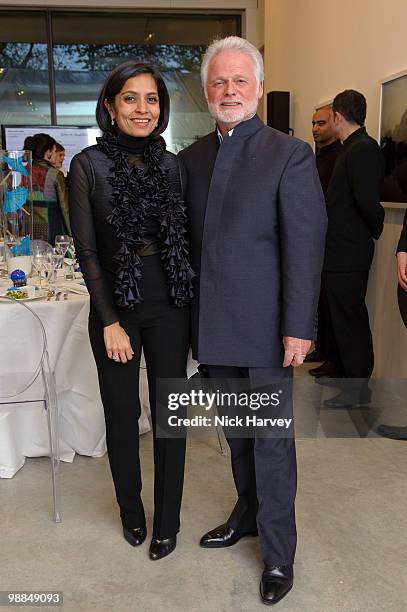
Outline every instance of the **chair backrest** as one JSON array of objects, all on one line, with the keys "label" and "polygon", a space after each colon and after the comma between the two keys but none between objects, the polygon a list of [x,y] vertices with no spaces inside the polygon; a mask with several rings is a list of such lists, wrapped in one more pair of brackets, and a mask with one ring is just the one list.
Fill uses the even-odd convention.
[{"label": "chair backrest", "polygon": [[40,318],[27,303],[10,298],[0,296],[0,399],[9,399],[25,393],[34,383],[43,371],[44,361],[48,359],[46,333]]}]

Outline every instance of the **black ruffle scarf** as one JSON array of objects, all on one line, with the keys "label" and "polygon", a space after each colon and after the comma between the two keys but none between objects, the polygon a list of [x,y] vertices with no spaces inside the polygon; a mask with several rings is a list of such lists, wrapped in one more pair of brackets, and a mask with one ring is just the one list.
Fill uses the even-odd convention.
[{"label": "black ruffle scarf", "polygon": [[152,216],[158,220],[160,227],[158,238],[162,263],[167,277],[168,293],[174,304],[179,307],[187,305],[193,296],[192,285],[193,272],[188,262],[188,247],[186,237],[186,217],[185,208],[179,195],[170,190],[168,176],[169,171],[164,162],[166,146],[162,137],[152,138],[147,144],[144,150],[142,166],[134,166],[129,163],[127,155],[119,148],[117,135],[105,133],[98,141],[98,148],[114,161],[111,176],[106,177],[113,189],[111,200],[113,211],[105,220],[112,226],[121,245],[114,258],[117,263],[117,268],[114,293],[117,305],[133,310],[142,300],[139,285],[142,274],[142,261],[137,252],[143,245],[142,229],[146,218]]}]

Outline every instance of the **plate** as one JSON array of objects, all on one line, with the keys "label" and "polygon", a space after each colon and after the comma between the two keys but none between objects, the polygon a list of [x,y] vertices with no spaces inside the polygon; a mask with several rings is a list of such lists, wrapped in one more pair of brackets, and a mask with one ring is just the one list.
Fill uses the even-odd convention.
[{"label": "plate", "polygon": [[[20,301],[24,302],[28,301],[32,301],[46,298],[47,294],[47,292],[45,291],[37,292],[36,296],[31,297],[19,298],[9,298],[19,302]],[[2,297],[7,297],[6,292],[2,292],[0,295]]]}]

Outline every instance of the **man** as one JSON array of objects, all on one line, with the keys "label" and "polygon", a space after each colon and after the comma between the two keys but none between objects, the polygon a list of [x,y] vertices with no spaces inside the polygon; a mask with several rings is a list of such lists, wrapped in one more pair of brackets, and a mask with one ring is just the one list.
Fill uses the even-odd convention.
[{"label": "man", "polygon": [[316,144],[316,163],[319,176],[324,194],[327,192],[330,179],[332,175],[337,157],[342,149],[341,143],[336,137],[333,119],[332,105],[327,105],[316,110],[312,119],[312,132],[313,138]]},{"label": "man", "polygon": [[[199,140],[181,153],[188,175],[186,200],[189,212],[192,264],[198,279],[192,311],[193,355],[200,363],[206,365],[210,377],[220,379],[286,379],[291,376],[292,367],[302,363],[314,334],[314,322],[319,289],[326,224],[325,206],[312,152],[308,145],[264,125],[255,113],[263,91],[263,63],[258,49],[240,37],[227,37],[210,45],[204,57],[201,69],[202,82],[209,110],[216,121],[216,131]],[[294,510],[296,483],[295,441],[291,438],[227,439],[231,449],[233,475],[238,495],[237,503],[226,523],[204,535],[200,545],[206,548],[221,548],[234,545],[242,536],[259,533],[265,566],[260,587],[262,601],[267,604],[279,601],[292,587],[296,534]]]},{"label": "man", "polygon": [[[369,272],[374,252],[374,240],[379,238],[383,229],[384,211],[380,203],[380,189],[384,171],[384,162],[378,143],[367,134],[364,124],[366,115],[366,100],[362,94],[353,90],[346,90],[336,96],[333,102],[334,123],[336,135],[343,142],[343,150],[337,159],[326,196],[328,217],[328,226],[322,282],[326,292],[335,345],[336,361],[340,363],[342,376],[340,393],[333,398],[325,401],[325,405],[332,408],[351,407],[370,404],[371,396],[368,381],[373,371],[374,361],[373,347],[367,308],[365,301]],[[319,378],[317,382],[330,382]]]},{"label": "man", "polygon": [[[338,156],[342,149],[342,145],[336,136],[334,131],[332,105],[326,105],[316,110],[312,118],[312,133],[316,146],[316,164],[324,195],[326,194],[335,163]],[[309,371],[312,376],[338,376],[335,364],[327,359],[329,351],[327,346],[330,337],[332,337],[326,303],[326,298],[322,286],[318,307],[318,328],[314,351],[308,354],[304,361],[308,363],[324,361],[322,365]]]}]

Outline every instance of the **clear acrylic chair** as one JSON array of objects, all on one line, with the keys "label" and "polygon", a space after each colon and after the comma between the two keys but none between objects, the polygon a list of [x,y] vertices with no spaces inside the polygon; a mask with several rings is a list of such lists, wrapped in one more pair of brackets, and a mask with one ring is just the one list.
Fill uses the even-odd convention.
[{"label": "clear acrylic chair", "polygon": [[[0,296],[0,364],[0,405],[8,405],[14,410],[18,410],[21,404],[42,402],[46,413],[49,439],[52,477],[53,509],[53,517],[55,522],[61,522],[61,517],[59,505],[59,454],[58,407],[54,375],[50,367],[46,334],[42,321],[36,313],[24,302]],[[12,342],[7,342],[6,338],[12,338]]]},{"label": "clear acrylic chair", "polygon": [[[192,353],[190,350],[190,354],[188,358],[187,369],[187,379],[193,378],[202,379],[203,383],[208,384],[207,374],[205,374],[198,362],[192,358]],[[219,453],[223,456],[228,456],[228,446],[226,438],[223,429],[221,425],[218,424],[213,426],[215,428],[218,442],[219,446]],[[213,408],[214,414],[215,415],[219,416],[218,410],[215,404]]]}]

